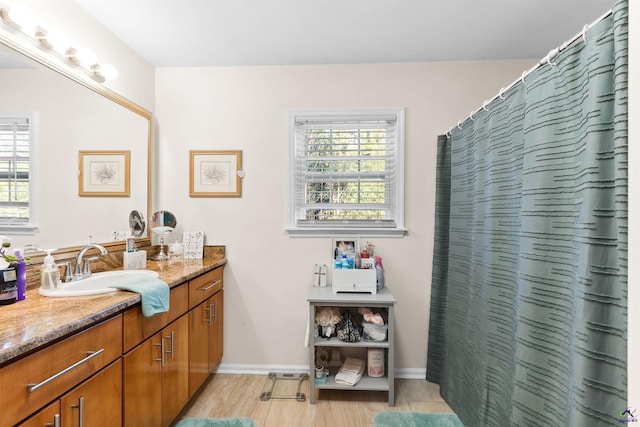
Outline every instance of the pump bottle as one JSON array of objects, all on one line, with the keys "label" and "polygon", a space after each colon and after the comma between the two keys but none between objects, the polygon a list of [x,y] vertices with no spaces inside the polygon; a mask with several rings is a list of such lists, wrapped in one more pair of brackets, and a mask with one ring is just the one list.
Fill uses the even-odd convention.
[{"label": "pump bottle", "polygon": [[51,253],[55,249],[47,249],[47,256],[44,258],[41,276],[41,289],[45,289],[48,290],[57,288],[60,279],[59,270],[57,266]]}]

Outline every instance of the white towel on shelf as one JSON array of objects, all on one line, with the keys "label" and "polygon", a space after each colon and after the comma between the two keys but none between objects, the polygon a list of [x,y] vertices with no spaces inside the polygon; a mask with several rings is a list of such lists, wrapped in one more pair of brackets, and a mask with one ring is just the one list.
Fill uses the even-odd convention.
[{"label": "white towel on shelf", "polygon": [[364,371],[364,362],[363,360],[351,357],[347,357],[345,361],[341,367],[336,375],[335,380],[336,383],[353,386],[358,383],[362,376]]}]

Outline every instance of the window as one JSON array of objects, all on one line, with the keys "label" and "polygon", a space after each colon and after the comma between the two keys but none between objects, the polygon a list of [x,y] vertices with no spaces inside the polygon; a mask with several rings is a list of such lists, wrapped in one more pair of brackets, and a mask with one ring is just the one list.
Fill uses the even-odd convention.
[{"label": "window", "polygon": [[344,232],[372,235],[389,235],[402,236],[404,232],[404,180],[403,149],[404,109],[385,109],[381,110],[365,110],[307,111],[290,113],[290,206],[288,233],[292,235],[327,235]]},{"label": "window", "polygon": [[31,207],[31,196],[30,179],[32,179],[31,166],[31,136],[32,120],[29,114],[0,114],[0,226],[3,232],[14,232],[18,229],[29,228],[32,220]]}]

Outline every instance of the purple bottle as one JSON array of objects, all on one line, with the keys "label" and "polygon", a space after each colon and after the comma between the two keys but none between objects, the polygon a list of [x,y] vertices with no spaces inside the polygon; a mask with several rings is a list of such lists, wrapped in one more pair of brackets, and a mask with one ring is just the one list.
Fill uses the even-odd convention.
[{"label": "purple bottle", "polygon": [[18,260],[17,265],[16,271],[17,275],[17,301],[23,301],[26,297],[26,264],[20,250],[15,249],[14,254]]}]

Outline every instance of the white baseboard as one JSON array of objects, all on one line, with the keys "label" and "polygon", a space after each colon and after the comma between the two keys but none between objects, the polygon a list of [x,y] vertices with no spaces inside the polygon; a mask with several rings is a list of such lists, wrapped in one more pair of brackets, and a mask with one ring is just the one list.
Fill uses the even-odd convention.
[{"label": "white baseboard", "polygon": [[[266,375],[271,372],[282,373],[282,372],[293,373],[309,373],[309,365],[257,365],[243,364],[221,363],[215,373],[226,374],[263,375]],[[395,370],[395,378],[402,379],[425,379],[426,375],[426,369],[414,368],[400,368]]]}]

